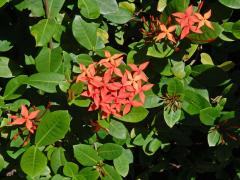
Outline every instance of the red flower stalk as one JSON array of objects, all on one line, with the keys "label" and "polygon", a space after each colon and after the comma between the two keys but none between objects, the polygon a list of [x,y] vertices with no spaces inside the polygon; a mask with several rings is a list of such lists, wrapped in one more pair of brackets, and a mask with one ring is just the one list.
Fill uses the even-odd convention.
[{"label": "red flower stalk", "polygon": [[[84,65],[80,65],[81,74],[78,76],[76,81],[86,83],[87,88],[88,89],[80,94],[93,100],[88,110],[90,111],[97,110],[101,110],[102,118],[106,118],[112,115],[119,117],[128,113],[131,109],[131,107],[137,106],[141,106],[144,104],[145,98],[144,92],[152,88],[153,84],[146,84],[148,81],[147,75],[142,71],[148,66],[149,62],[146,62],[138,66],[134,64],[128,64],[132,71],[125,70],[123,73],[119,68],[120,64],[122,64],[123,54],[118,54],[112,55],[107,51],[105,51],[105,58],[102,59],[97,63],[90,64],[87,69]],[[98,73],[96,66],[101,66],[105,69]],[[138,94],[140,101],[135,100],[135,98]]]}]

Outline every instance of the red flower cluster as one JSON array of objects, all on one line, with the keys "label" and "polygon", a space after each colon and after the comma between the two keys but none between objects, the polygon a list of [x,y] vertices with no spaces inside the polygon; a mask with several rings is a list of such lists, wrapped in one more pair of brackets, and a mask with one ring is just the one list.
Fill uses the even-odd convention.
[{"label": "red flower cluster", "polygon": [[9,124],[11,125],[20,125],[25,124],[26,127],[30,133],[34,134],[34,132],[37,128],[37,124],[36,124],[35,120],[40,111],[38,110],[34,111],[29,113],[29,112],[26,106],[24,105],[22,105],[21,108],[21,116],[19,116],[13,115],[9,117],[14,121]]},{"label": "red flower cluster", "polygon": [[[150,16],[150,21],[148,24],[144,17],[142,19],[143,22],[147,30],[146,30],[142,28],[141,30],[142,34],[148,38],[146,39],[152,39],[158,42],[159,41],[166,38],[170,41],[174,43],[176,43],[176,39],[182,39],[186,37],[190,32],[198,33],[202,33],[201,29],[200,28],[205,25],[210,28],[214,29],[211,22],[208,20],[211,16],[211,10],[210,10],[203,15],[197,12],[194,12],[193,7],[191,4],[186,10],[185,12],[176,12],[171,15],[174,16],[176,21],[180,26],[182,30],[180,37],[181,38],[176,38],[175,31],[177,26],[175,25],[171,25],[171,17],[168,18],[168,23],[166,24],[162,23],[159,19]],[[201,9],[200,6],[199,9]]]},{"label": "red flower cluster", "polygon": [[[123,72],[119,69],[119,67],[123,60],[123,54],[118,54],[112,55],[107,51],[105,51],[105,58],[100,60],[98,63],[93,63],[86,67],[81,63],[80,66],[81,74],[77,76],[76,82],[84,82],[87,86],[87,90],[80,95],[91,98],[93,102],[90,104],[89,111],[97,110],[101,110],[102,118],[106,118],[112,115],[119,117],[126,114],[130,111],[132,106],[136,107],[144,105],[145,97],[144,92],[152,88],[153,84],[143,84],[148,82],[148,78],[143,71],[149,63],[146,62],[138,66],[134,64],[127,65],[131,68],[131,71],[127,70]],[[140,100],[134,100],[137,95],[139,96]]]},{"label": "red flower cluster", "polygon": [[211,9],[202,16],[200,13],[196,13],[193,11],[193,7],[191,4],[186,10],[183,14],[183,12],[178,12],[171,14],[176,17],[176,20],[180,25],[182,29],[180,39],[182,39],[187,36],[190,32],[191,31],[197,33],[202,33],[201,29],[200,28],[205,25],[210,28],[213,29],[212,23],[208,20],[211,16]]}]

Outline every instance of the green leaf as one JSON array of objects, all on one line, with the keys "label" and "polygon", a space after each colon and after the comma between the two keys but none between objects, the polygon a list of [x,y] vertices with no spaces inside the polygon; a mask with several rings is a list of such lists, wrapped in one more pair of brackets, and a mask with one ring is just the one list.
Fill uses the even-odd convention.
[{"label": "green leaf", "polygon": [[118,11],[118,5],[116,1],[117,0],[96,0],[100,9],[100,13],[104,15],[107,14],[113,13]]},{"label": "green leaf", "polygon": [[66,177],[59,175],[61,174],[55,174],[57,175],[53,176],[51,180],[71,180],[71,178]]},{"label": "green leaf", "polygon": [[27,84],[36,88],[44,91],[50,93],[55,93],[56,91],[56,87],[59,83],[59,82],[64,80],[64,75],[58,73],[50,72],[49,73],[45,72],[46,73],[37,73],[30,76],[27,80]]},{"label": "green leaf", "polygon": [[109,127],[109,134],[118,139],[125,139],[127,138],[127,134],[128,132],[126,128],[123,123],[120,122],[113,119],[111,119]]},{"label": "green leaf", "polygon": [[144,104],[144,108],[154,108],[160,106],[161,104],[160,99],[161,101],[160,97],[155,94],[154,94],[152,90],[147,91],[145,93],[145,98],[146,96]]},{"label": "green leaf", "polygon": [[4,6],[5,4],[9,2],[9,0],[0,0],[0,8]]},{"label": "green leaf", "polygon": [[185,67],[185,63],[181,61],[180,62],[176,61],[172,61],[173,65],[173,67],[171,69],[172,72],[177,78],[182,79],[186,76]]},{"label": "green leaf", "polygon": [[86,167],[82,169],[81,169],[79,173],[80,174],[86,178],[84,179],[91,180],[97,180],[99,176],[99,174],[97,170],[92,167]]},{"label": "green leaf", "polygon": [[180,95],[184,93],[184,86],[182,81],[176,78],[171,78],[167,83],[168,87],[167,85],[167,91],[169,95]]},{"label": "green leaf", "polygon": [[103,169],[106,175],[107,176],[105,176],[101,179],[106,180],[122,180],[121,176],[120,176],[114,168],[114,167],[111,166],[107,164],[104,164]]},{"label": "green leaf", "polygon": [[85,17],[89,19],[95,19],[99,17],[100,15],[100,10],[96,0],[78,0],[78,7],[80,10],[81,14]]},{"label": "green leaf", "polygon": [[48,16],[50,18],[55,18],[57,16],[61,9],[65,1],[66,0],[47,0],[49,9],[48,12],[49,13]]},{"label": "green leaf", "polygon": [[238,0],[218,0],[219,2],[228,7],[234,9],[240,9],[240,1]]},{"label": "green leaf", "polygon": [[5,161],[2,155],[0,153],[0,172],[1,172],[3,168],[4,170],[5,165]]},{"label": "green leaf", "polygon": [[149,113],[148,110],[142,107],[133,107],[129,113],[119,118],[116,119],[118,119],[125,122],[135,123],[139,122],[143,120],[147,117],[148,113]]},{"label": "green leaf", "polygon": [[114,166],[116,170],[121,176],[126,177],[129,171],[129,164],[133,162],[130,160],[133,160],[133,156],[132,152],[128,149],[123,149],[123,151],[121,155],[117,158],[113,160]]},{"label": "green leaf", "polygon": [[63,172],[65,176],[74,177],[78,174],[79,169],[78,165],[72,162],[68,162],[64,165]]},{"label": "green leaf", "polygon": [[99,156],[106,160],[112,160],[118,157],[122,154],[123,149],[122,146],[118,145],[119,144],[110,143],[106,143],[99,147],[98,152]]},{"label": "green leaf", "polygon": [[98,24],[94,23],[88,23],[83,20],[80,16],[75,16],[74,20],[73,21],[72,28],[73,34],[75,38],[78,42],[78,43],[84,47],[89,50],[95,50],[97,39],[97,32]]},{"label": "green leaf", "polygon": [[52,144],[59,140],[64,138],[70,127],[70,115],[69,117],[68,111],[62,110],[58,110],[60,111],[56,111],[46,114],[39,124],[36,134],[35,140],[35,144],[38,146],[44,146]]},{"label": "green leaf", "polygon": [[114,23],[119,24],[124,24],[128,22],[132,17],[132,14],[127,10],[123,8],[119,8],[118,11],[117,11],[113,13],[109,13],[103,16],[106,18],[106,19]]},{"label": "green leaf", "polygon": [[240,20],[236,22],[235,22],[232,27],[232,32],[234,36],[238,39],[240,39]]},{"label": "green leaf", "polygon": [[158,0],[157,11],[162,12],[163,12],[165,8],[167,5],[167,0]]},{"label": "green leaf", "polygon": [[27,9],[31,11],[31,12],[30,16],[33,17],[40,17],[44,15],[45,14],[43,6],[43,1],[41,0],[25,0],[15,6],[18,10],[22,11],[23,9]]},{"label": "green leaf", "polygon": [[164,58],[170,56],[174,51],[174,50],[172,47],[171,48],[169,44],[163,43],[158,43],[153,45],[149,47],[148,46],[147,55],[150,56],[158,58]]},{"label": "green leaf", "polygon": [[168,126],[171,128],[180,120],[181,114],[181,109],[177,109],[176,111],[170,110],[166,109],[168,110],[164,110],[164,119]]},{"label": "green leaf", "polygon": [[36,24],[30,28],[31,33],[34,37],[36,41],[36,46],[43,46],[47,44],[50,41],[54,34],[58,26],[53,19],[42,19]]},{"label": "green leaf", "polygon": [[6,57],[0,57],[0,77],[7,78],[8,78],[12,77],[12,73],[8,65],[9,63],[9,59]]},{"label": "green leaf", "polygon": [[25,83],[25,82],[27,78],[27,76],[25,75],[22,75],[18,76],[8,81],[7,86],[6,84],[5,90],[3,96],[5,100],[8,100],[15,99],[21,96],[23,94],[19,93],[15,93],[18,88]]},{"label": "green leaf", "polygon": [[44,46],[36,58],[36,68],[38,71],[39,72],[57,72],[59,69],[62,63],[62,49],[60,47],[53,49],[52,49],[45,47]]},{"label": "green leaf", "polygon": [[8,41],[4,40],[0,40],[0,52],[5,52],[10,50],[13,46],[10,45],[12,44]]},{"label": "green leaf", "polygon": [[210,107],[200,110],[200,120],[203,124],[208,125],[214,125],[215,120],[220,116],[220,112],[219,108],[213,107]]},{"label": "green leaf", "polygon": [[183,93],[185,94],[182,101],[182,107],[188,114],[192,115],[199,114],[201,110],[211,106],[209,102],[203,97],[199,94],[190,90],[187,90]]},{"label": "green leaf", "polygon": [[211,148],[212,147],[217,145],[219,141],[221,136],[218,131],[214,128],[210,128],[207,139],[208,139],[208,144]]},{"label": "green leaf", "polygon": [[201,58],[201,63],[204,64],[214,65],[214,64],[210,55],[206,53],[202,53],[200,54]]},{"label": "green leaf", "polygon": [[206,26],[204,26],[201,28],[202,32],[201,34],[195,33],[193,33],[187,36],[191,41],[192,39],[192,42],[200,44],[208,43],[213,41],[217,38],[218,38],[221,33],[222,33],[223,29],[218,23],[216,23],[212,22],[212,24],[214,28],[214,30],[211,29]]},{"label": "green leaf", "polygon": [[93,63],[93,61],[90,55],[86,54],[79,54],[77,57],[76,62],[77,60],[77,63],[81,64],[80,63],[85,65],[86,66],[91,65],[89,64]]},{"label": "green leaf", "polygon": [[136,5],[133,3],[131,3],[127,1],[122,1],[124,2],[119,2],[119,7],[122,8],[127,9],[129,12],[134,13],[136,8]]},{"label": "green leaf", "polygon": [[78,162],[84,166],[93,166],[98,164],[101,159],[98,155],[96,150],[94,149],[93,148],[91,145],[79,144],[80,145],[75,145],[73,146],[74,152],[74,156],[77,160]]},{"label": "green leaf", "polygon": [[54,149],[54,151],[52,153],[50,160],[50,164],[52,169],[55,174],[57,174],[58,169],[65,164],[67,160],[66,159],[64,153],[65,150],[61,147]]},{"label": "green leaf", "polygon": [[47,165],[47,159],[45,155],[40,151],[39,151],[37,147],[33,146],[31,146],[22,156],[20,164],[22,170],[28,175],[33,178],[34,177],[39,175],[43,172]]}]

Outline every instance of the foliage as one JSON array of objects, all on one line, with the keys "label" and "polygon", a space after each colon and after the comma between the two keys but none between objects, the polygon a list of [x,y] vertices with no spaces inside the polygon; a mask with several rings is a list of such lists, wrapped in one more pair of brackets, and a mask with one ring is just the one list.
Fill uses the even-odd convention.
[{"label": "foliage", "polygon": [[37,180],[44,179],[58,180],[63,179],[85,180],[110,179],[192,179],[240,179],[239,132],[239,105],[240,101],[239,94],[240,75],[239,66],[240,37],[239,0],[217,0],[213,1],[195,0],[65,0],[0,0],[0,15],[1,19],[0,42],[0,177],[5,178]]}]

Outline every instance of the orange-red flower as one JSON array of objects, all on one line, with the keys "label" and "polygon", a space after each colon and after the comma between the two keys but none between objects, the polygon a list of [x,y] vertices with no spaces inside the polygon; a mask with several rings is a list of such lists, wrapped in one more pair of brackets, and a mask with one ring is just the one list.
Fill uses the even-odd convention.
[{"label": "orange-red flower", "polygon": [[208,20],[211,16],[211,10],[210,10],[203,15],[203,16],[199,13],[195,13],[195,15],[199,20],[198,24],[198,28],[200,28],[205,25],[210,28],[213,29],[214,29],[211,22]]},{"label": "orange-red flower", "polygon": [[[89,111],[97,110],[99,109],[103,118],[106,118],[112,115],[119,117],[128,113],[131,109],[131,107],[137,106],[141,106],[144,104],[145,98],[144,92],[150,89],[153,85],[151,84],[145,84],[149,81],[146,75],[143,71],[148,66],[149,62],[146,62],[138,66],[134,64],[128,64],[132,71],[126,70],[123,74],[118,67],[122,62],[122,57],[118,54],[113,56],[107,51],[105,51],[106,58],[100,60],[99,63],[95,63],[91,64],[87,69],[84,65],[80,65],[81,74],[78,77],[76,81],[80,81],[86,83],[86,90],[80,94],[83,96],[88,97],[93,101],[89,107]],[[141,100],[140,101],[133,100],[138,94]],[[100,66],[98,65],[106,67],[104,68],[97,68],[94,66]],[[98,69],[100,70],[98,73]]]},{"label": "orange-red flower", "polygon": [[40,111],[38,110],[31,112],[29,112],[25,105],[22,105],[21,108],[21,115],[20,117],[15,115],[10,116],[11,119],[13,119],[13,122],[9,123],[12,125],[20,125],[25,124],[26,128],[33,134],[37,127],[37,126],[34,120],[35,120]]},{"label": "orange-red flower", "polygon": [[160,40],[165,38],[166,36],[167,38],[167,39],[175,43],[176,43],[175,39],[172,33],[173,32],[175,31],[176,27],[175,25],[171,26],[167,28],[163,23],[162,25],[161,23],[160,28],[162,32],[161,32],[157,35],[155,39],[156,41],[160,41]]},{"label": "orange-red flower", "polygon": [[191,31],[197,33],[202,33],[202,32],[199,28],[199,27],[195,25],[195,24],[199,22],[199,20],[195,14],[193,10],[193,6],[191,4],[186,10],[184,13],[180,12],[173,13],[172,15],[176,17],[176,20],[180,25],[182,29],[181,35],[180,38],[181,39],[185,38],[190,32]]}]

